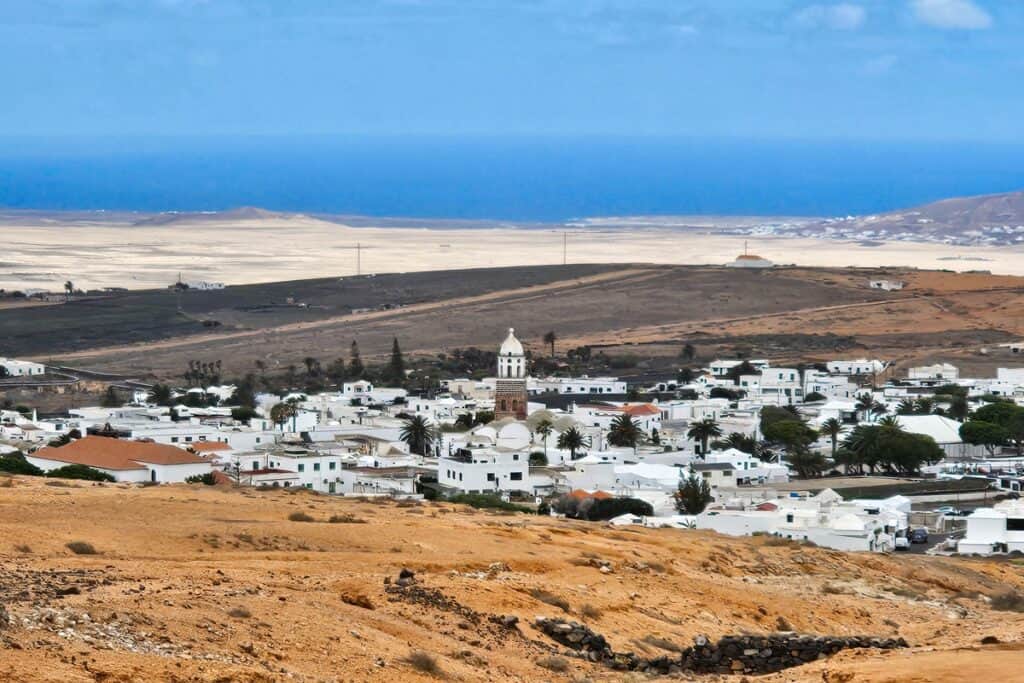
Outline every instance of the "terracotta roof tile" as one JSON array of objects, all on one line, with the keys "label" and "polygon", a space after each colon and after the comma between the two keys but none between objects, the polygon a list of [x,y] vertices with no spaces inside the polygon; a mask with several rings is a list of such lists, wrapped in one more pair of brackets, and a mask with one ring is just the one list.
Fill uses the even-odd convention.
[{"label": "terracotta roof tile", "polygon": [[72,464],[79,464],[108,470],[126,470],[145,469],[143,464],[170,465],[207,463],[205,459],[179,448],[168,445],[95,436],[88,436],[60,447],[47,447],[35,452],[34,457]]}]

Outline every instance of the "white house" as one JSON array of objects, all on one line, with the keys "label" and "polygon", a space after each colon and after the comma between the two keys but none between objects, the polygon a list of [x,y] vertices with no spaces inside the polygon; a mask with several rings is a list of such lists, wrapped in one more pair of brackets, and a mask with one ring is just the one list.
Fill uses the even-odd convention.
[{"label": "white house", "polygon": [[[719,359],[712,362],[709,366],[709,370],[715,378],[723,378],[727,376],[731,370],[737,366],[741,365],[744,361],[740,360],[723,360]],[[747,361],[755,370],[762,371],[770,367],[769,361],[764,359],[757,359]]]},{"label": "white house", "polygon": [[35,362],[4,358],[0,357],[0,366],[5,370],[7,375],[13,377],[23,377],[41,375],[45,373],[45,366]]},{"label": "white house", "polygon": [[438,484],[444,487],[466,493],[480,493],[527,490],[528,454],[516,452],[503,452],[490,448],[462,448],[450,455],[445,455],[438,459]]},{"label": "white house", "polygon": [[873,280],[869,281],[869,287],[872,289],[877,289],[887,291],[897,291],[901,290],[905,287],[905,283],[903,281],[891,280],[886,280]]},{"label": "white house", "polygon": [[829,373],[837,375],[868,375],[879,374],[885,370],[886,365],[883,361],[875,359],[857,359],[853,360],[834,360],[826,363],[826,367]]},{"label": "white house", "polygon": [[945,453],[947,457],[957,458],[982,457],[986,452],[984,446],[964,443],[959,433],[961,422],[942,416],[934,415],[897,415],[896,418],[901,428],[906,432],[930,436]]},{"label": "white house", "polygon": [[913,380],[939,380],[943,381],[954,382],[959,379],[959,371],[957,367],[951,364],[945,363],[939,363],[934,365],[910,367],[908,371],[908,379]]},{"label": "white house", "polygon": [[988,555],[997,553],[1024,552],[1024,504],[1019,500],[1008,500],[997,504],[991,508],[979,508],[967,518],[967,527],[965,537],[957,543],[957,551],[962,554],[975,554]]},{"label": "white house", "polygon": [[529,378],[527,384],[527,390],[532,395],[548,393],[571,394],[625,394],[628,388],[626,381],[621,381],[614,377],[589,377],[584,375],[580,377],[549,377],[541,379]]},{"label": "white house", "polygon": [[212,467],[209,460],[179,448],[167,445],[94,436],[89,436],[60,447],[45,447],[25,457],[29,462],[45,471],[49,471],[73,464],[84,465],[108,473],[118,481],[180,483],[193,476],[211,473]]}]

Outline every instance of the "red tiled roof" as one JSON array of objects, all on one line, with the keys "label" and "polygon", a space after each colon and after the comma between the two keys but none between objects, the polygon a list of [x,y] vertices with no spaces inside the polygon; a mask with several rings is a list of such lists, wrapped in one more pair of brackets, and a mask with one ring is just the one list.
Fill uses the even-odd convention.
[{"label": "red tiled roof", "polygon": [[71,464],[79,464],[109,470],[126,470],[145,469],[141,463],[161,465],[195,464],[208,462],[204,459],[175,446],[95,436],[88,436],[60,447],[46,447],[34,453],[33,457]]},{"label": "red tiled roof", "polygon": [[193,450],[198,452],[211,451],[215,451],[230,450],[232,447],[227,443],[215,441],[201,441],[199,442],[193,442],[188,446]]},{"label": "red tiled roof", "polygon": [[615,498],[612,494],[599,490],[591,493],[581,489],[575,489],[568,494],[568,497],[578,500],[583,500],[589,498],[601,500]]}]

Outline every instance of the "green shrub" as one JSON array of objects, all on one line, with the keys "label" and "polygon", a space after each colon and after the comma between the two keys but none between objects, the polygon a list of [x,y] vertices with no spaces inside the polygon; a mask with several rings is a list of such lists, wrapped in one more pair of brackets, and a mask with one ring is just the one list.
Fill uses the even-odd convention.
[{"label": "green shrub", "polygon": [[491,494],[456,494],[448,498],[449,502],[468,505],[475,508],[482,509],[495,509],[508,511],[532,513],[533,509],[528,507],[507,502],[495,495]]},{"label": "green shrub", "polygon": [[6,472],[12,474],[35,476],[44,476],[43,470],[29,463],[20,452],[0,456],[0,472]]},{"label": "green shrub", "polygon": [[114,482],[115,480],[113,476],[109,474],[85,465],[77,464],[71,464],[47,472],[45,476],[53,478],[83,480],[101,482]]},{"label": "green shrub", "polygon": [[289,520],[295,522],[314,522],[315,518],[304,512],[298,511],[290,514],[288,517]]},{"label": "green shrub", "polygon": [[200,475],[191,476],[185,479],[185,483],[199,484],[203,484],[208,486],[212,486],[216,484],[216,479],[214,474],[211,472]]}]

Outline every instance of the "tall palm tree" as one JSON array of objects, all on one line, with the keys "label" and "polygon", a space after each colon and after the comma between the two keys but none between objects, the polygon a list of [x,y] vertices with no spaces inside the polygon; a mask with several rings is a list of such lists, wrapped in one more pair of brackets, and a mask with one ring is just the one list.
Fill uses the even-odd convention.
[{"label": "tall palm tree", "polygon": [[688,438],[699,441],[701,445],[701,456],[706,458],[708,451],[710,439],[720,437],[723,432],[716,421],[712,418],[706,418],[691,425],[687,433]]},{"label": "tall palm tree", "polygon": [[553,331],[548,331],[543,338],[544,343],[550,346],[550,353],[551,357],[555,357],[555,343],[557,340],[557,334]]},{"label": "tall palm tree", "polygon": [[585,446],[585,440],[581,432],[574,426],[560,434],[557,441],[557,448],[570,451],[571,460],[575,460],[577,451]]},{"label": "tall palm tree", "polygon": [[553,425],[550,420],[544,419],[539,423],[535,429],[536,433],[540,435],[542,438],[544,446],[544,451],[545,459],[547,456],[547,442],[549,437],[553,430]]},{"label": "tall palm tree", "polygon": [[401,431],[400,436],[401,440],[407,444],[412,452],[424,456],[428,455],[435,439],[435,432],[433,428],[423,416],[418,415],[406,419],[406,422]]},{"label": "tall palm tree", "polygon": [[835,460],[838,446],[838,439],[843,427],[840,421],[835,418],[830,418],[822,423],[820,430],[821,435],[828,436],[831,442],[831,455],[833,460]]},{"label": "tall palm tree", "polygon": [[74,285],[72,281],[69,280],[64,283],[64,287],[66,299],[66,301],[70,301],[70,297],[74,292]]},{"label": "tall palm tree", "polygon": [[878,420],[878,426],[889,429],[902,430],[902,428],[898,416],[891,415],[887,415]]},{"label": "tall palm tree", "polygon": [[609,431],[608,439],[611,444],[617,446],[626,446],[635,448],[639,439],[640,433],[640,428],[636,421],[628,414],[623,413],[615,418],[612,422]]},{"label": "tall palm tree", "polygon": [[856,409],[859,414],[863,414],[862,421],[870,421],[871,417],[872,411],[876,403],[872,394],[866,392],[857,396]]},{"label": "tall palm tree", "polygon": [[283,427],[287,423],[289,419],[293,420],[293,429],[294,427],[294,421],[297,409],[294,403],[290,402],[283,402],[274,405],[270,411],[270,418],[273,423]]}]

